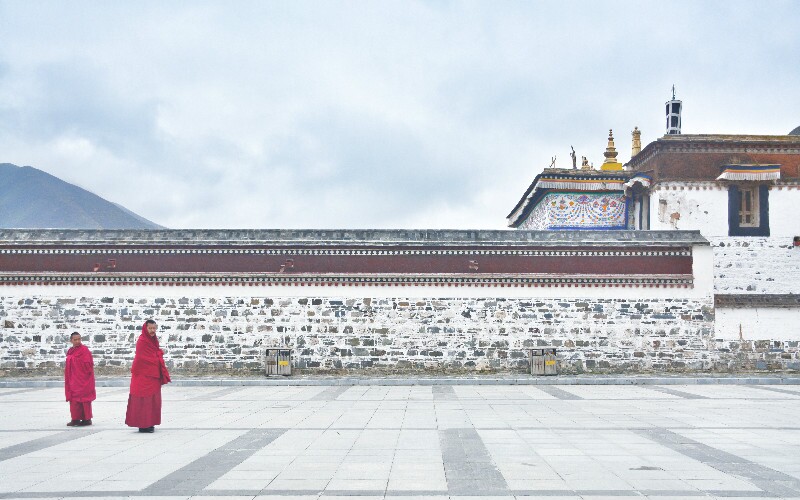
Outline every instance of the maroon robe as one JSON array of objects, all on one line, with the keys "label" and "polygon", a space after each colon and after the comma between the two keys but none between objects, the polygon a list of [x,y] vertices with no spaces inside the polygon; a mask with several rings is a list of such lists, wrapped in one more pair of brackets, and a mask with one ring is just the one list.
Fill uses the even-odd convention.
[{"label": "maroon robe", "polygon": [[163,352],[159,347],[157,336],[150,336],[147,332],[145,324],[137,341],[134,359],[131,370],[132,375],[129,398],[126,415],[126,424],[131,427],[146,428],[161,424],[161,385],[170,382],[170,377],[163,359]]},{"label": "maroon robe", "polygon": [[75,347],[71,347],[67,352],[65,368],[65,392],[66,400],[70,402],[70,408],[72,420],[90,420],[92,416],[91,402],[96,399],[95,380],[92,355],[90,351],[84,344]]}]

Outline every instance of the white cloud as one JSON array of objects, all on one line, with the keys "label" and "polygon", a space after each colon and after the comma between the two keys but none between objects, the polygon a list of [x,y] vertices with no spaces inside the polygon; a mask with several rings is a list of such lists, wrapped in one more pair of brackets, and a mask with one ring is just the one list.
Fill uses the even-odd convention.
[{"label": "white cloud", "polygon": [[794,35],[800,7],[795,2],[774,2],[768,9],[746,2],[599,3],[595,2],[240,2],[147,3],[0,3],[0,161],[32,165],[77,184],[168,227],[503,227],[505,216],[534,177],[557,154],[559,166],[569,166],[569,145],[599,166],[608,128],[614,128],[621,159],[628,159],[632,126],[639,125],[646,143],[662,135],[662,106],[674,82],[685,105],[685,133],[725,132],[783,134],[800,124],[799,71],[794,63],[800,42]]}]

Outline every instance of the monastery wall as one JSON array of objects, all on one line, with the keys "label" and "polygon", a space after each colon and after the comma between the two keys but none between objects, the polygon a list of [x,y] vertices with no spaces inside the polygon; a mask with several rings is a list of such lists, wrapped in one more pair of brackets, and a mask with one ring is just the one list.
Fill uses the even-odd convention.
[{"label": "monastery wall", "polygon": [[153,317],[160,323],[160,337],[170,367],[196,373],[217,370],[261,370],[263,347],[287,345],[294,350],[294,367],[313,370],[363,370],[393,372],[425,369],[455,371],[491,370],[520,371],[528,370],[528,349],[540,346],[557,346],[564,372],[607,371],[611,372],[728,368],[725,360],[715,355],[716,344],[713,335],[713,304],[711,298],[687,297],[670,298],[640,290],[637,298],[595,297],[558,297],[558,288],[536,297],[504,297],[501,289],[485,289],[482,296],[461,298],[405,296],[402,290],[382,290],[379,295],[362,288],[336,290],[338,294],[318,295],[314,289],[304,290],[302,296],[275,295],[253,290],[203,287],[189,290],[96,290],[44,295],[33,289],[23,296],[3,296],[0,302],[0,368],[55,369],[61,365],[71,331],[83,332],[99,367],[127,367],[133,358],[135,341],[144,320]]},{"label": "monastery wall", "polygon": [[[0,252],[0,374],[60,373],[70,332],[83,332],[101,373],[125,373],[133,357],[135,342],[145,318],[158,320],[167,362],[178,374],[260,373],[264,347],[288,346],[293,350],[293,367],[301,371],[382,373],[419,372],[527,371],[529,349],[544,346],[558,347],[561,372],[651,372],[697,370],[738,371],[757,368],[799,369],[797,343],[715,337],[712,249],[696,232],[616,232],[600,231],[565,234],[510,231],[426,235],[399,242],[397,233],[377,232],[358,247],[360,233],[347,240],[321,240],[315,232],[300,232],[276,239],[269,233],[257,233],[246,245],[207,233],[125,233],[133,239],[123,245],[120,235],[31,233],[19,235]],[[503,266],[519,272],[504,275]],[[340,269],[339,274],[324,273],[325,269]],[[204,272],[191,270],[199,263]]]},{"label": "monastery wall", "polygon": [[[766,342],[745,326],[745,335],[715,335],[715,310],[711,297],[667,297],[642,288],[634,298],[609,297],[608,289],[589,297],[559,297],[561,289],[539,290],[540,297],[504,297],[495,289],[484,290],[484,296],[459,298],[404,296],[401,290],[338,289],[319,295],[315,289],[304,290],[303,296],[276,295],[235,287],[180,289],[124,290],[107,288],[51,294],[32,289],[24,297],[4,295],[0,300],[0,368],[5,373],[19,373],[21,368],[57,372],[62,365],[70,332],[81,331],[93,352],[100,372],[125,372],[133,358],[135,341],[144,320],[153,317],[159,322],[161,340],[169,367],[186,374],[261,372],[265,347],[286,345],[293,349],[293,367],[307,371],[364,371],[375,373],[416,372],[527,371],[529,348],[557,346],[561,373],[640,373],[694,370],[737,371],[756,369],[800,369],[797,335],[774,334]],[[737,320],[728,314],[723,330]],[[776,310],[775,325],[786,319]]]}]

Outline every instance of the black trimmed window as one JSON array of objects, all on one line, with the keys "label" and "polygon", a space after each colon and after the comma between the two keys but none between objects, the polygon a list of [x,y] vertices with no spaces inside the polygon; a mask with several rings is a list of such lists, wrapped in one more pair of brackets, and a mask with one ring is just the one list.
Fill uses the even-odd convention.
[{"label": "black trimmed window", "polygon": [[769,186],[747,183],[745,184],[737,184],[729,186],[729,236],[770,236],[768,209]]},{"label": "black trimmed window", "polygon": [[745,187],[747,186],[739,186],[739,227],[759,227],[759,217],[758,202],[759,186]]}]

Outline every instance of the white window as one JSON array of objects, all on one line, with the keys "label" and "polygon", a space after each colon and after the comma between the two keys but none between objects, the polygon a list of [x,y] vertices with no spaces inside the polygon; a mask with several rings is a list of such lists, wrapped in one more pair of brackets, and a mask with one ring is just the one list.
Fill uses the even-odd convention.
[{"label": "white window", "polygon": [[739,227],[759,227],[759,186],[742,186],[739,190],[740,195],[739,204]]}]

